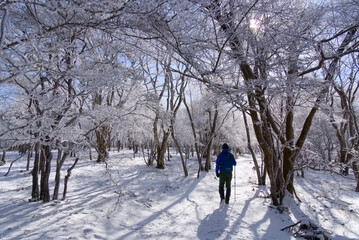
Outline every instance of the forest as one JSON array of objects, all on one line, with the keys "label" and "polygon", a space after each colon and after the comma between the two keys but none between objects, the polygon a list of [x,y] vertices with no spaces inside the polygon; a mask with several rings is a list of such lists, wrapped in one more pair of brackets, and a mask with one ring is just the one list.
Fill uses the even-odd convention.
[{"label": "forest", "polygon": [[[22,168],[31,174],[31,191],[30,202],[48,202],[66,199],[67,186],[72,184],[70,175],[83,160],[83,156],[101,166],[107,166],[111,151],[128,149],[142,158],[144,166],[165,171],[173,154],[179,155],[182,177],[195,174],[197,178],[214,170],[212,166],[224,143],[228,143],[236,157],[247,153],[253,163],[257,185],[269,187],[271,204],[280,210],[287,197],[300,201],[294,182],[297,177],[304,177],[307,169],[347,177],[345,181],[356,181],[351,191],[359,193],[359,103],[358,99],[359,79],[359,0],[349,0],[122,0],[116,1],[106,0],[2,0],[0,4],[0,135],[1,165],[8,168],[6,174],[10,174],[12,165],[24,157]],[[18,157],[8,159],[8,153],[19,152]],[[189,164],[189,158],[194,159],[196,164]]]}]

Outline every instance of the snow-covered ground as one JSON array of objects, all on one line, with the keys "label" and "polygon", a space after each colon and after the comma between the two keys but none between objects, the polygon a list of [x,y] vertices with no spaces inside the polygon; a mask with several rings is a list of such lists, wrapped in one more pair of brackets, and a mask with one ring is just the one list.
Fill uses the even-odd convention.
[{"label": "snow-covered ground", "polygon": [[[350,179],[328,173],[305,171],[305,178],[296,178],[297,193],[302,202],[286,199],[288,210],[281,214],[271,204],[268,188],[255,186],[256,176],[250,159],[247,155],[237,158],[236,178],[233,182],[232,196],[229,206],[219,206],[218,182],[213,171],[203,174],[197,179],[197,164],[195,160],[188,160],[189,177],[183,177],[183,172],[179,158],[175,156],[166,165],[166,169],[162,170],[146,166],[142,158],[138,157],[134,158],[129,150],[121,152],[111,152],[107,170],[105,165],[90,161],[83,157],[71,174],[66,200],[46,203],[38,202],[33,203],[27,202],[31,195],[31,175],[24,171],[25,158],[16,162],[8,176],[4,176],[8,169],[11,157],[15,158],[17,154],[8,154],[8,163],[0,168],[0,239],[151,239],[201,239],[241,239],[245,240],[256,239],[280,240],[295,239],[291,232],[280,230],[301,220],[306,221],[306,214],[313,223],[321,226],[331,234],[332,239],[359,239],[359,193],[352,192],[356,185],[352,175]],[[69,159],[63,168],[62,179],[66,170],[72,163],[74,159]]]}]

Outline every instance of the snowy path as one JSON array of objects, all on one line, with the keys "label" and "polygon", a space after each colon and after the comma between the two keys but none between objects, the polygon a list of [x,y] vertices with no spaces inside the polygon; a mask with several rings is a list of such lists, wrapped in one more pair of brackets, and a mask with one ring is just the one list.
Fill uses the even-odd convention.
[{"label": "snowy path", "polygon": [[[268,195],[265,189],[257,189],[254,184],[250,183],[251,178],[255,178],[254,172],[249,175],[248,170],[253,166],[244,158],[238,160],[238,165],[236,171],[236,189],[232,193],[232,197],[229,206],[219,206],[218,181],[213,172],[202,173],[200,179],[194,177],[182,178],[181,167],[179,163],[167,163],[168,170],[160,170],[139,166],[137,171],[133,173],[133,163],[129,163],[128,167],[119,168],[117,175],[122,177],[119,186],[125,194],[117,211],[111,214],[110,219],[99,229],[107,229],[100,235],[107,239],[230,239],[294,239],[286,232],[280,232],[279,229],[293,223],[282,219],[283,215],[277,215],[276,210],[270,208],[270,199],[258,197]],[[269,231],[272,227],[276,231]],[[195,165],[195,161],[190,164]]]},{"label": "snowy path", "polygon": [[[268,240],[279,239],[284,240],[295,239],[291,234],[280,229],[292,224],[304,216],[299,207],[293,206],[290,213],[279,214],[270,204],[269,193],[265,187],[259,188],[255,185],[256,176],[249,158],[239,157],[237,160],[236,177],[229,206],[219,206],[218,182],[213,171],[201,174],[200,179],[196,178],[197,161],[191,160],[187,163],[191,176],[184,178],[179,158],[174,157],[171,162],[166,162],[166,169],[161,170],[146,166],[140,158],[129,158],[131,153],[111,153],[107,172],[104,165],[82,160],[72,173],[66,201],[45,203],[28,203],[27,200],[31,193],[31,175],[21,171],[23,164],[16,163],[9,177],[2,177],[8,168],[0,167],[0,230],[0,239],[126,239],[130,240],[145,239],[186,239],[190,240],[225,239],[253,240],[258,239]],[[358,222],[359,205],[354,203],[355,195],[343,195],[351,210],[349,217],[343,213],[347,225],[339,226],[338,230],[344,236],[348,235],[352,238],[342,237],[335,239],[359,239],[359,234],[353,230]],[[69,161],[63,171],[73,162]],[[303,195],[305,190],[299,189]],[[319,195],[313,194],[314,198]]]}]

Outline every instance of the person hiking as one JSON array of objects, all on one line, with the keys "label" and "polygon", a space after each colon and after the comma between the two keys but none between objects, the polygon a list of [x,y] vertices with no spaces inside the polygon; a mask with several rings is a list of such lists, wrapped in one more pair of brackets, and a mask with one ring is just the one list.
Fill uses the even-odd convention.
[{"label": "person hiking", "polygon": [[[231,192],[231,185],[233,166],[236,166],[236,162],[234,157],[232,153],[230,153],[229,148],[229,147],[225,142],[222,147],[222,151],[219,155],[216,162],[216,175],[219,179],[219,192],[221,200],[220,204],[229,204],[229,200]],[[224,185],[226,185],[226,195],[224,198]]]}]

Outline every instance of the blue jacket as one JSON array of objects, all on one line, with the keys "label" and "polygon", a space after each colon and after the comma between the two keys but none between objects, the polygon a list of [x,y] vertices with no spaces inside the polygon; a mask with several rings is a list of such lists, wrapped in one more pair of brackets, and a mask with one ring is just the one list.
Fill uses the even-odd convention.
[{"label": "blue jacket", "polygon": [[236,162],[234,157],[232,153],[230,153],[228,149],[223,149],[221,153],[219,155],[216,162],[216,172],[232,173],[233,167],[234,166],[236,165]]}]

